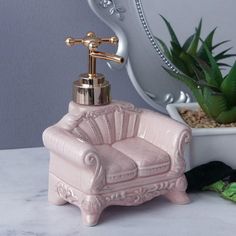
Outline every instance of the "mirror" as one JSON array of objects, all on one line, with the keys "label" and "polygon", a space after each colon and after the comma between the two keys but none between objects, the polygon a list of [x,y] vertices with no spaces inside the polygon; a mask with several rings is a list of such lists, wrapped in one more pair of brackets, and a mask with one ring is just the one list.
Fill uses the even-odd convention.
[{"label": "mirror", "polygon": [[[203,19],[202,28],[203,39],[213,28],[218,27],[214,37],[215,43],[229,39],[232,41],[226,46],[232,46],[236,44],[236,33],[233,29],[235,22],[234,12],[236,4],[231,0],[224,1],[220,0],[200,0],[196,1],[182,0],[175,1],[171,0],[95,0],[88,0],[91,8],[107,25],[111,27],[118,37],[120,41],[117,53],[126,58],[126,67],[130,78],[135,88],[145,101],[154,108],[165,113],[165,108],[168,103],[179,102],[189,102],[194,99],[190,90],[182,83],[169,76],[164,70],[163,66],[175,71],[176,69],[172,63],[167,59],[155,38],[156,36],[169,44],[170,38],[165,24],[159,14],[163,15],[171,24],[179,38],[180,42],[184,41],[193,33],[201,18]],[[110,62],[109,66],[116,69],[122,68]],[[232,64],[232,58],[225,62]]]}]

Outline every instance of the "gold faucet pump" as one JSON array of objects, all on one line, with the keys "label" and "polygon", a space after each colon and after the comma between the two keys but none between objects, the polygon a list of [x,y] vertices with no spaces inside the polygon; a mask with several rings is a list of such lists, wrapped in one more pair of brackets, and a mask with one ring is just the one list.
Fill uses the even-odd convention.
[{"label": "gold faucet pump", "polygon": [[97,48],[102,44],[118,44],[118,38],[113,36],[109,38],[100,38],[96,36],[94,32],[88,32],[84,38],[78,38],[80,39],[70,37],[65,40],[66,45],[71,47],[77,45],[83,45],[88,48],[88,73],[82,74],[80,75],[80,79],[73,83],[73,98],[74,102],[85,105],[104,105],[110,103],[111,99],[110,92],[110,85],[108,81],[106,81],[104,75],[96,72],[96,59],[100,59],[112,61],[120,64],[124,62],[124,58],[117,55],[104,52],[97,51]]}]

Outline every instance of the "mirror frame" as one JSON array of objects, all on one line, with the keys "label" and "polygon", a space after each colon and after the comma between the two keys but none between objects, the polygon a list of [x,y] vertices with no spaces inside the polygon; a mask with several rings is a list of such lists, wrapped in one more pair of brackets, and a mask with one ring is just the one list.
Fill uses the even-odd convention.
[{"label": "mirror frame", "polygon": [[[182,83],[170,77],[167,73],[165,74],[162,67],[166,66],[175,72],[179,73],[172,63],[167,59],[160,49],[153,35],[146,19],[142,3],[142,0],[88,0],[89,6],[98,17],[107,25],[111,28],[119,39],[119,45],[116,54],[124,57],[126,63],[119,65],[115,63],[109,62],[108,66],[113,69],[120,69],[126,67],[130,80],[140,96],[145,101],[156,110],[166,113],[166,105],[172,103],[187,103],[192,101],[193,97],[190,90]],[[151,63],[146,63],[150,68],[149,70],[151,74],[151,79],[156,80],[155,76],[158,69],[162,74],[159,79],[160,80],[160,86],[157,86],[157,94],[149,91],[143,87],[147,87],[144,82],[140,80],[137,75],[137,68],[143,67],[143,60],[136,61],[137,56],[132,54],[137,54],[137,49],[133,40],[137,39],[150,50],[151,60]],[[163,77],[169,77],[169,79],[164,81]],[[152,62],[155,59],[156,64]],[[153,86],[149,84],[149,88]],[[133,35],[135,35],[135,39],[134,39]],[[156,96],[160,94],[160,96]]]}]

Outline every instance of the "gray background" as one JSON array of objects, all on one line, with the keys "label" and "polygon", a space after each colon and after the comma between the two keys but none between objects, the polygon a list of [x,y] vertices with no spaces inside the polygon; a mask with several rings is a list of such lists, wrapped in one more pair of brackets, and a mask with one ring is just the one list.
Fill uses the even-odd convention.
[{"label": "gray background", "polygon": [[[83,36],[86,32],[91,30],[102,36],[113,35],[112,30],[99,20],[90,9],[86,0],[0,0],[0,82],[0,149],[38,146],[42,146],[41,134],[44,129],[58,120],[66,113],[69,101],[71,100],[71,93],[72,81],[76,80],[79,74],[87,70],[87,53],[86,49],[81,47],[73,48],[67,48],[64,43],[64,39],[68,36]],[[144,107],[148,107],[145,102],[141,99],[131,84],[125,69],[118,71],[111,71],[103,60],[98,64],[99,72],[103,72],[110,81],[112,85],[112,95],[114,99],[126,100],[131,102],[138,106]],[[100,49],[112,52],[116,52],[112,47],[107,46]]]}]

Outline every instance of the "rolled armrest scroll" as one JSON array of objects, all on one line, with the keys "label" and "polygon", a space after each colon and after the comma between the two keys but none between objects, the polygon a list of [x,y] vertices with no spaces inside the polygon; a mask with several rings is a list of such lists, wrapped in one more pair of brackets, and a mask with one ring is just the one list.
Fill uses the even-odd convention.
[{"label": "rolled armrest scroll", "polygon": [[91,187],[95,191],[105,184],[105,173],[98,155],[94,147],[88,143],[78,139],[71,133],[57,126],[53,126],[46,129],[43,134],[43,142],[45,146],[52,152],[69,161],[81,168],[86,168],[93,173],[93,177],[91,181]]},{"label": "rolled armrest scroll", "polygon": [[75,164],[83,166],[84,164],[84,160],[83,160],[87,153],[95,153],[96,155],[96,150],[90,144],[78,139],[72,134],[71,133],[56,126],[54,126],[47,128],[43,133],[43,142],[45,146],[46,147],[51,151],[72,162]]}]

